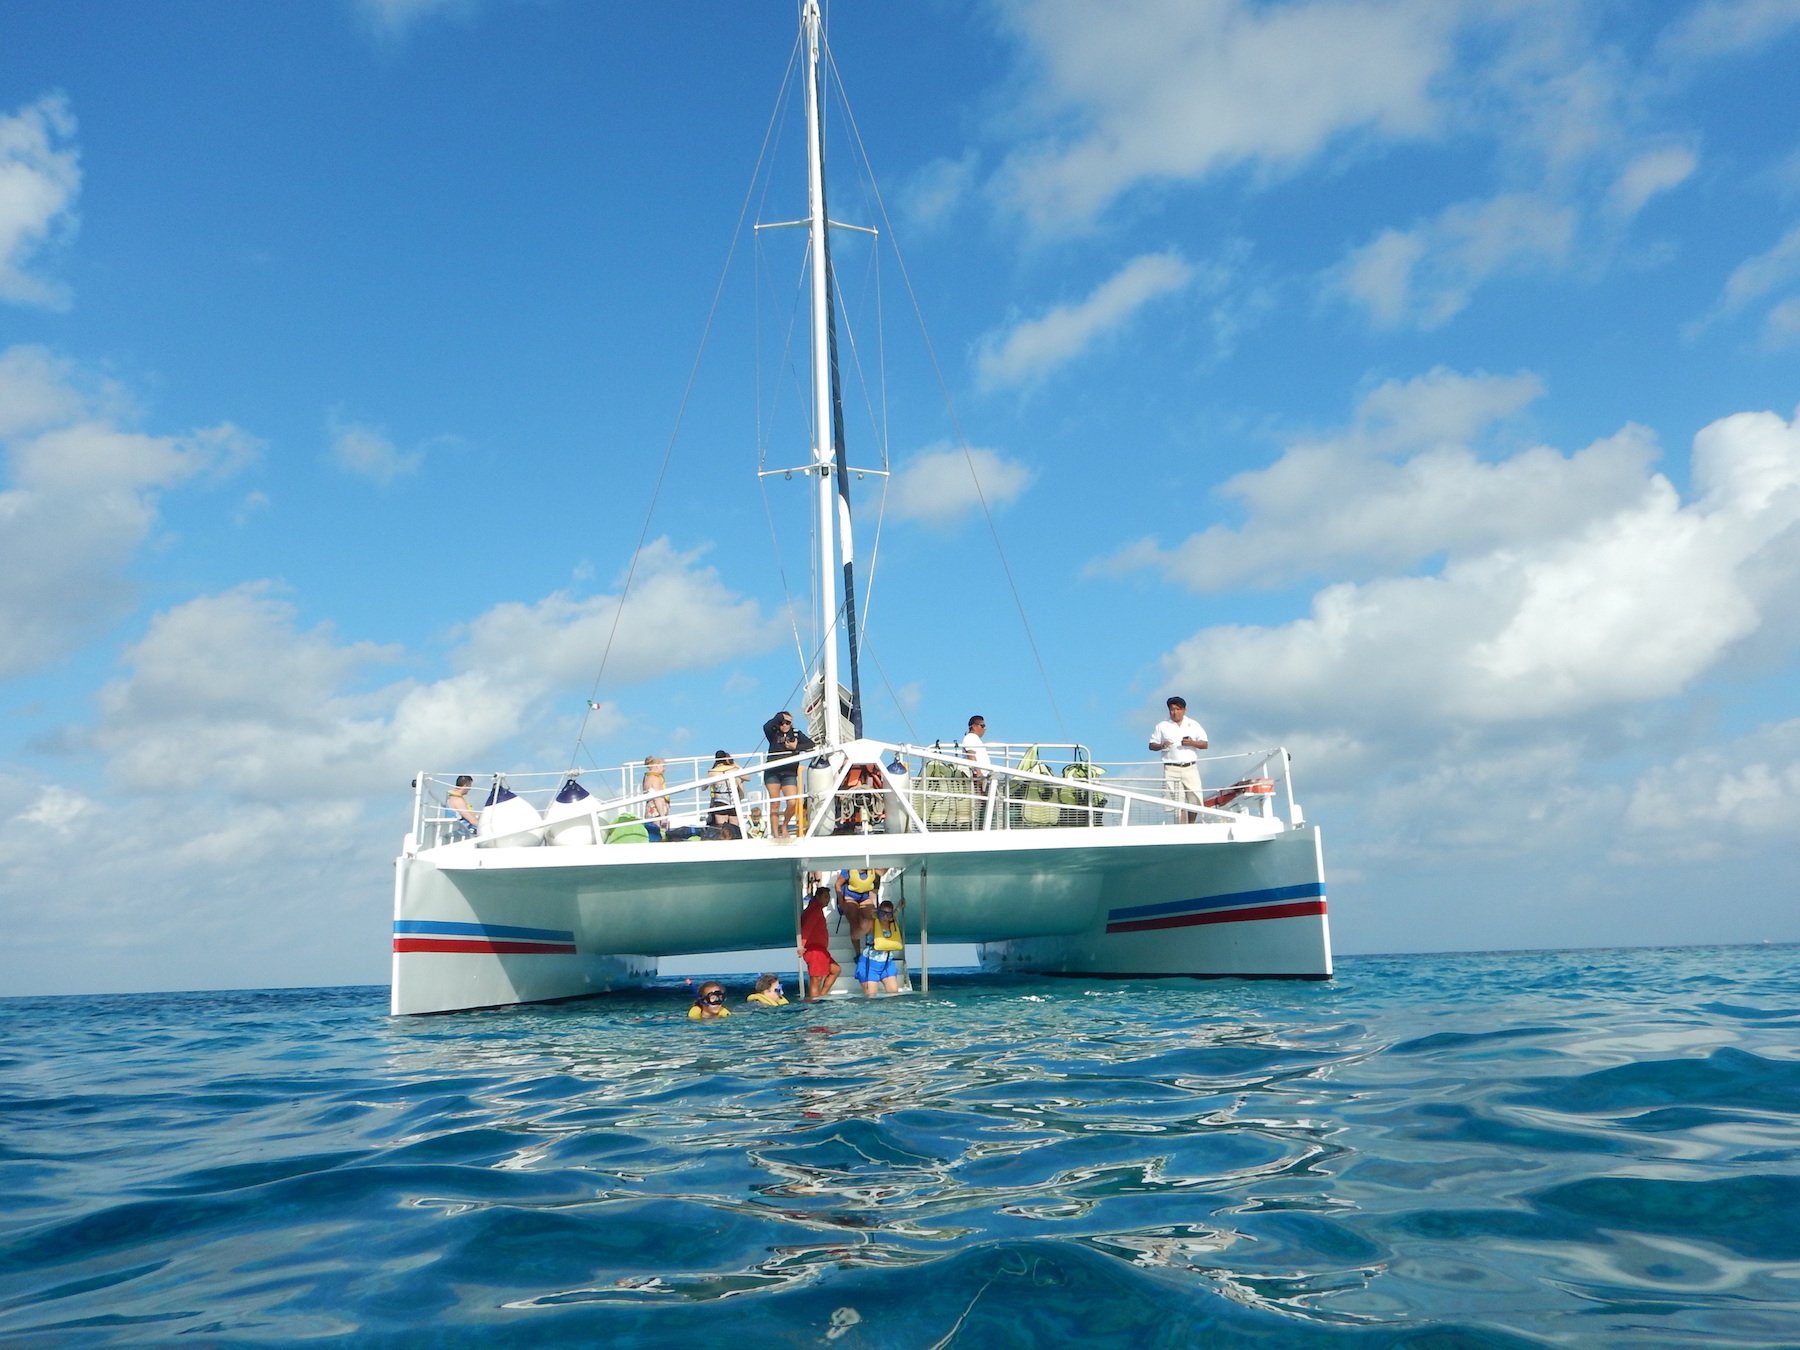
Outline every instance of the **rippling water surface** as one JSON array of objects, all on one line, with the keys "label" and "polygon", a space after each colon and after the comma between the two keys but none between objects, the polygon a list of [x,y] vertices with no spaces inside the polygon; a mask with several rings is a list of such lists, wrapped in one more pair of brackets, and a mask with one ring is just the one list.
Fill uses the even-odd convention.
[{"label": "rippling water surface", "polygon": [[396,1021],[385,1016],[385,990],[370,988],[0,1001],[0,1340],[19,1345],[611,1345],[736,1344],[875,1346],[1796,1346],[1800,1338],[1800,949],[1772,947],[1345,959],[1331,984],[933,979],[931,996],[793,1007],[692,1025],[678,987],[549,1008]]}]

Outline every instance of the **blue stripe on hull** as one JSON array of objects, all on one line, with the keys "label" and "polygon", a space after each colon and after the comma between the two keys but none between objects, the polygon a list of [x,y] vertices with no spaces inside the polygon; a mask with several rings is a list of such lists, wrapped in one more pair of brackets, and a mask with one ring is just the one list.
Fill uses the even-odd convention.
[{"label": "blue stripe on hull", "polygon": [[1203,897],[1116,908],[1108,911],[1107,924],[1114,924],[1245,906],[1256,906],[1302,899],[1323,899],[1326,890],[1321,882],[1309,882],[1292,885]]},{"label": "blue stripe on hull", "polygon": [[420,920],[395,920],[393,932],[397,935],[420,935],[453,936],[499,940],[574,943],[575,934],[569,930],[557,930],[467,922]]}]

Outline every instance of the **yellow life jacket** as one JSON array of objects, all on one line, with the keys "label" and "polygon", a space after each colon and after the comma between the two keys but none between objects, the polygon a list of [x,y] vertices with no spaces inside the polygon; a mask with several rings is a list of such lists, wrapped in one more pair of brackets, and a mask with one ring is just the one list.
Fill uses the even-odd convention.
[{"label": "yellow life jacket", "polygon": [[872,869],[849,869],[845,875],[845,889],[863,896],[875,891],[879,876],[878,872]]},{"label": "yellow life jacket", "polygon": [[871,943],[873,951],[887,953],[896,953],[904,950],[904,940],[901,928],[897,919],[890,923],[885,923],[878,918],[875,923],[872,934]]}]

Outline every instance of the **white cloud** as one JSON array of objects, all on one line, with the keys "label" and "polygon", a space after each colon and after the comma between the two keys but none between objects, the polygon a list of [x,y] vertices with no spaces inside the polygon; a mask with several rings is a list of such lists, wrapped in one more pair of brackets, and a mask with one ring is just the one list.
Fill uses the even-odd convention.
[{"label": "white cloud", "polygon": [[[1800,583],[1800,576],[1770,577],[1771,567],[1791,567],[1794,553],[1780,542],[1800,527],[1800,426],[1770,413],[1744,413],[1716,421],[1696,436],[1692,464],[1695,499],[1684,504],[1668,481],[1649,469],[1649,441],[1631,428],[1571,457],[1534,447],[1489,466],[1473,456],[1414,455],[1402,467],[1437,459],[1430,472],[1337,476],[1336,503],[1319,506],[1314,550],[1288,515],[1299,499],[1270,494],[1271,520],[1254,513],[1238,537],[1254,553],[1273,557],[1272,537],[1301,554],[1295,568],[1360,554],[1378,564],[1395,564],[1378,534],[1338,523],[1370,512],[1401,529],[1413,513],[1407,549],[1423,559],[1435,544],[1446,560],[1436,572],[1330,585],[1314,598],[1310,616],[1277,628],[1235,627],[1203,630],[1170,653],[1164,675],[1270,724],[1315,722],[1330,709],[1322,734],[1349,727],[1411,737],[1421,728],[1502,725],[1604,714],[1674,696],[1721,666],[1740,642],[1788,614],[1768,598]],[[1565,493],[1572,497],[1546,522],[1536,511]],[[1327,447],[1315,458],[1329,471],[1343,469]]]},{"label": "white cloud", "polygon": [[776,639],[774,627],[755,602],[732,594],[717,568],[702,563],[702,553],[679,553],[663,538],[642,549],[622,615],[617,595],[575,598],[559,592],[533,603],[505,603],[470,623],[454,658],[457,665],[500,681],[580,687],[592,679],[604,653],[608,681],[631,682],[677,671],[709,668],[730,654],[764,650]]},{"label": "white cloud", "polygon": [[979,162],[979,152],[972,147],[957,159],[940,158],[932,161],[917,172],[906,186],[903,196],[907,218],[916,226],[923,228],[934,226],[949,218],[969,196],[975,184]]},{"label": "white cloud", "polygon": [[1034,475],[1023,465],[987,448],[940,445],[927,448],[896,469],[888,490],[887,507],[897,518],[932,523],[947,523],[984,506],[990,510],[1017,499],[1030,484]]},{"label": "white cloud", "polygon": [[1660,453],[1649,433],[1633,426],[1569,455],[1536,445],[1500,457],[1489,445],[1543,391],[1534,376],[1468,376],[1440,369],[1412,381],[1386,383],[1365,397],[1352,428],[1339,437],[1297,443],[1269,467],[1229,479],[1219,492],[1241,503],[1251,522],[1243,530],[1215,525],[1167,549],[1144,540],[1095,568],[1106,573],[1150,566],[1193,590],[1210,591],[1249,585],[1283,585],[1312,574],[1340,576],[1409,569],[1440,553],[1462,556],[1497,547],[1530,548],[1566,537],[1600,510],[1629,508],[1656,491],[1648,470]]},{"label": "white cloud", "polygon": [[1195,267],[1173,251],[1137,256],[1079,303],[1059,306],[1040,317],[1019,322],[1004,333],[991,334],[982,342],[977,362],[979,376],[987,386],[1010,386],[1034,381],[1081,354],[1124,323],[1148,302],[1187,286],[1196,276]]},{"label": "white cloud", "polygon": [[[246,985],[374,983],[384,978],[383,876],[389,874],[404,815],[387,804],[377,813],[339,795],[293,794],[280,804],[207,798],[156,788],[110,801],[58,784],[0,777],[0,883],[10,924],[9,943],[0,958],[0,984],[15,994],[241,987]],[[77,967],[67,962],[72,932],[84,935]]]},{"label": "white cloud", "polygon": [[102,382],[86,381],[74,367],[35,348],[14,348],[0,355],[0,441],[6,455],[7,477],[0,494],[0,628],[8,637],[0,647],[0,677],[46,669],[129,609],[132,593],[125,566],[158,526],[160,493],[198,475],[228,472],[254,452],[255,441],[228,425],[164,437],[131,430],[114,421],[116,392]]},{"label": "white cloud", "polygon": [[1660,39],[1659,48],[1668,59],[1682,63],[1737,54],[1771,42],[1800,25],[1800,5],[1791,0],[1705,0],[1671,24]]},{"label": "white cloud", "polygon": [[328,430],[331,440],[330,455],[338,468],[384,485],[401,476],[415,472],[423,462],[423,452],[418,449],[401,452],[384,433],[365,424],[341,421],[334,415],[329,419]]},{"label": "white cloud", "polygon": [[0,438],[10,439],[49,427],[70,423],[93,413],[94,393],[79,386],[81,375],[73,363],[62,360],[43,347],[23,345],[0,351]]},{"label": "white cloud", "polygon": [[[1800,329],[1800,225],[1795,225],[1766,250],[1741,262],[1731,273],[1711,309],[1687,328],[1687,336],[1692,340],[1709,325],[1768,302],[1770,307],[1763,316],[1761,333],[1765,346],[1776,350],[1788,345]],[[1795,294],[1780,295],[1791,289]]]},{"label": "white cloud", "polygon": [[20,815],[20,819],[27,824],[47,827],[58,834],[66,836],[75,828],[81,817],[92,809],[94,802],[86,794],[56,785],[46,785]]},{"label": "white cloud", "polygon": [[1141,181],[1194,179],[1245,163],[1269,172],[1287,172],[1306,164],[1343,136],[1364,132],[1403,138],[1434,136],[1442,124],[1432,85],[1450,69],[1456,7],[1423,0],[1308,0],[1272,8],[1231,0],[1148,0],[1127,6],[1095,6],[1080,0],[1049,0],[1035,4],[1011,3],[1007,11],[1041,69],[1039,117],[1075,126],[1012,155],[1001,175],[1007,197],[1040,226],[1083,224]]},{"label": "white cloud", "polygon": [[1726,283],[1720,302],[1721,308],[1728,312],[1738,310],[1800,279],[1800,225],[1796,225],[1769,249],[1744,261],[1735,268]]},{"label": "white cloud", "polygon": [[[1794,226],[1766,251],[1748,258],[1733,269],[1712,309],[1688,329],[1690,339],[1711,323],[1758,305],[1780,292],[1800,285],[1800,225]],[[1775,299],[1763,318],[1762,335],[1766,345],[1776,350],[1789,344],[1800,329],[1800,293]]]},{"label": "white cloud", "polygon": [[298,632],[293,607],[266,583],[248,583],[218,595],[198,597],[154,617],[144,637],[122,654],[130,673],[105,687],[98,698],[102,717],[93,742],[108,755],[114,778],[130,791],[209,791],[267,802],[315,792],[359,792],[401,770],[382,757],[381,696],[351,695],[370,667],[398,659],[398,651],[365,643],[339,646],[326,625]]},{"label": "white cloud", "polygon": [[1635,215],[1650,199],[1679,185],[1690,177],[1698,165],[1698,155],[1687,146],[1665,146],[1644,152],[1629,162],[1619,174],[1609,194],[1609,206],[1615,215],[1625,217]]},{"label": "white cloud", "polygon": [[33,273],[32,267],[41,251],[71,236],[77,223],[73,207],[81,185],[79,154],[73,143],[77,124],[64,95],[53,93],[0,120],[0,300],[58,309],[68,306],[67,288]]},{"label": "white cloud", "polygon": [[[1690,178],[1699,162],[1692,135],[1671,128],[1654,97],[1668,89],[1633,65],[1632,55],[1599,37],[1590,9],[1537,2],[1495,6],[1389,0],[1304,0],[1276,6],[1237,0],[1143,0],[1105,7],[1064,0],[1016,1],[1005,10],[1024,43],[1025,74],[1006,129],[1024,128],[1022,143],[1002,164],[993,189],[1040,230],[1087,229],[1120,198],[1146,185],[1198,183],[1237,170],[1255,187],[1321,165],[1327,172],[1404,145],[1441,144],[1456,157],[1448,182],[1465,183],[1471,165],[1489,181],[1459,201],[1438,200],[1407,225],[1371,229],[1324,277],[1329,291],[1357,304],[1381,327],[1435,329],[1466,308],[1485,285],[1516,275],[1603,264],[1623,246],[1622,229],[1652,200]],[[1767,36],[1779,26],[1774,10],[1735,7],[1733,18]],[[1429,192],[1429,170],[1415,176],[1415,192]],[[1720,8],[1707,27],[1727,22]]]},{"label": "white cloud", "polygon": [[92,744],[107,756],[113,778],[127,790],[223,793],[237,801],[280,802],[300,793],[351,799],[386,788],[419,768],[494,752],[546,716],[553,692],[587,685],[610,642],[607,679],[614,684],[716,665],[736,654],[768,648],[776,634],[757,606],[726,591],[717,572],[659,541],[646,549],[623,619],[615,627],[616,595],[577,599],[562,594],[496,606],[467,625],[449,659],[454,673],[430,682],[378,678],[402,658],[399,649],[365,642],[340,643],[329,624],[301,628],[294,604],[265,581],[190,600],[154,617],[144,638],[123,653],[128,673],[104,688]]},{"label": "white cloud", "polygon": [[[57,896],[54,922],[37,920],[41,906],[23,906],[0,966],[0,981],[13,991],[38,987],[31,964],[66,941],[70,923],[114,935],[109,951],[90,953],[77,982],[87,989],[214,987],[267,982],[272,970],[295,982],[381,978],[383,884],[405,817],[405,785],[421,767],[440,771],[516,757],[523,741],[560,739],[569,732],[567,689],[586,686],[610,641],[608,684],[719,666],[773,642],[776,632],[754,604],[727,592],[717,571],[659,541],[645,550],[624,622],[613,628],[616,596],[499,605],[467,626],[442,678],[420,680],[395,673],[405,654],[395,647],[341,639],[328,624],[305,624],[293,600],[261,581],[188,601],[153,617],[143,638],[122,653],[123,673],[99,693],[97,724],[84,736],[66,736],[66,749],[98,752],[110,784],[106,793],[0,775],[0,883],[10,895]],[[276,949],[311,930],[333,935],[299,952]],[[610,704],[597,715],[602,733],[618,721]],[[171,926],[197,940],[170,942]]]},{"label": "white cloud", "polygon": [[1773,349],[1781,349],[1800,343],[1800,296],[1794,296],[1784,300],[1771,307],[1764,320],[1763,333],[1765,345]]},{"label": "white cloud", "polygon": [[1635,785],[1624,820],[1629,835],[1618,855],[1655,863],[1678,851],[1683,856],[1715,857],[1748,841],[1793,836],[1800,821],[1800,719],[1761,728],[1735,743],[1695,751],[1647,771]]},{"label": "white cloud", "polygon": [[1389,229],[1356,250],[1326,276],[1327,288],[1364,307],[1378,327],[1410,327],[1429,330],[1442,326],[1467,306],[1476,290],[1491,278],[1559,265],[1570,255],[1580,218],[1572,208],[1540,196],[1515,193],[1452,205],[1433,220],[1406,231]]}]

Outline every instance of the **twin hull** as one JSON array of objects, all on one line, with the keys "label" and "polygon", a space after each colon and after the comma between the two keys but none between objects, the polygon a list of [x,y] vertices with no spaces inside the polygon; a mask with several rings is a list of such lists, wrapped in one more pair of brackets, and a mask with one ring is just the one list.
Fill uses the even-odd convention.
[{"label": "twin hull", "polygon": [[1332,973],[1319,832],[1310,825],[1246,838],[1244,827],[1203,824],[991,836],[858,835],[779,842],[762,840],[500,849],[461,843],[403,856],[397,862],[391,1008],[397,1014],[439,1012],[577,997],[637,984],[655,974],[657,957],[793,945],[806,874],[867,866],[903,869],[884,890],[899,903],[909,942],[981,944],[984,967],[1038,973],[1326,978]]}]

